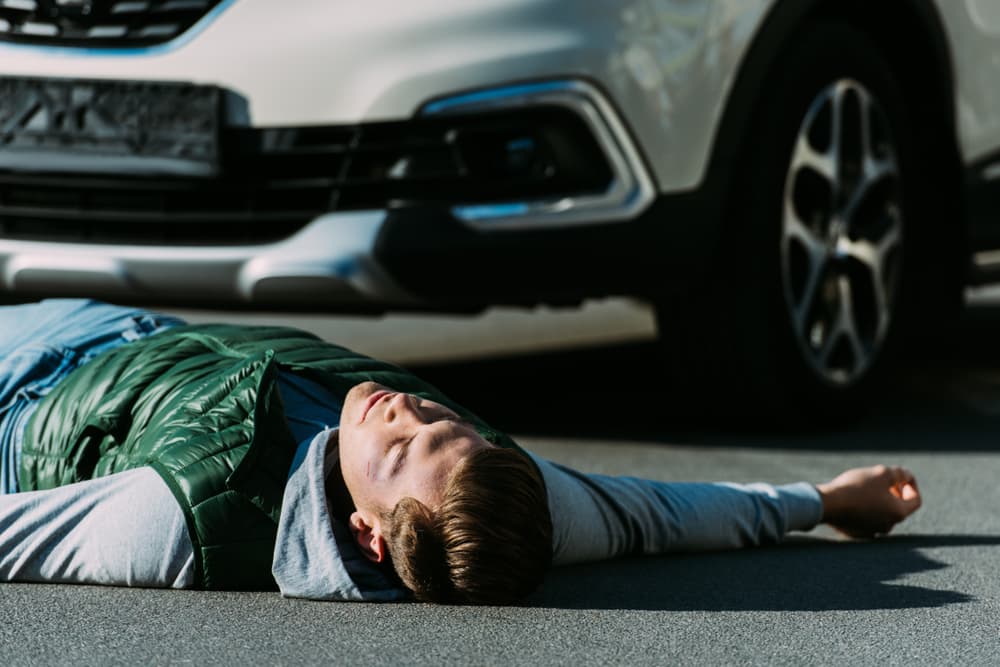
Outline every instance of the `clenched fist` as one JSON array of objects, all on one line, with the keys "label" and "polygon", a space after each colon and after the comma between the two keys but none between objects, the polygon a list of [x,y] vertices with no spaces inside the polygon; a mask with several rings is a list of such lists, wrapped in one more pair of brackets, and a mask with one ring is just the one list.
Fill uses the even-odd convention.
[{"label": "clenched fist", "polygon": [[921,497],[914,475],[903,467],[878,465],[872,467],[851,469],[841,474],[829,482],[817,485],[824,506],[823,521],[850,537],[861,538],[887,533],[898,523],[918,509],[921,504]]}]

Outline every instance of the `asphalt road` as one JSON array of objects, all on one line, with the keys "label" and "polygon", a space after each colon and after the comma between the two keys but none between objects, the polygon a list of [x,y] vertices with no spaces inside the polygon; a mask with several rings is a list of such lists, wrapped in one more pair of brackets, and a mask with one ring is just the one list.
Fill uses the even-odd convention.
[{"label": "asphalt road", "polygon": [[[971,310],[961,335],[952,346],[901,366],[876,409],[847,429],[820,433],[768,433],[729,423],[703,423],[677,414],[667,395],[623,369],[642,367],[651,349],[638,325],[635,340],[569,351],[513,352],[501,359],[477,358],[456,342],[465,327],[506,340],[524,335],[515,317],[428,323],[395,318],[357,324],[360,343],[344,339],[354,323],[320,322],[355,347],[399,358],[541,454],[586,470],[688,480],[822,481],[848,466],[884,461],[905,464],[918,473],[926,505],[891,537],[868,542],[847,542],[822,529],[761,550],[634,559],[555,570],[542,589],[522,607],[489,608],[317,603],[281,599],[277,594],[181,592],[45,585],[0,585],[0,665],[65,664],[568,664],[957,664],[1000,664],[1000,353],[1000,308]],[[420,361],[406,345],[429,335],[435,362]],[[384,338],[403,341],[397,349]]]}]

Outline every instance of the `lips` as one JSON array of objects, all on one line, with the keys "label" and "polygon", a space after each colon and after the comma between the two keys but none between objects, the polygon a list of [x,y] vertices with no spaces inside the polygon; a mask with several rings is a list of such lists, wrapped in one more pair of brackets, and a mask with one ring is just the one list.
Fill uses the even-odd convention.
[{"label": "lips", "polygon": [[371,410],[378,401],[392,393],[392,392],[385,390],[379,390],[372,394],[368,399],[365,404],[359,423],[364,423],[370,410]]}]

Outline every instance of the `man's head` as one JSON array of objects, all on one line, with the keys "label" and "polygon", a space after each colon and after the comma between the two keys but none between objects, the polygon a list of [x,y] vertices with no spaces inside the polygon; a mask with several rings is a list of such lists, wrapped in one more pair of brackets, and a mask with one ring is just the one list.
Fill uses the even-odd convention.
[{"label": "man's head", "polygon": [[539,584],[551,557],[551,525],[544,485],[533,464],[518,452],[493,446],[449,408],[435,402],[369,382],[353,387],[346,397],[340,426],[340,460],[344,481],[357,509],[350,518],[351,529],[364,554],[376,563],[390,559],[402,580],[419,598],[445,602],[505,602],[521,597]]}]

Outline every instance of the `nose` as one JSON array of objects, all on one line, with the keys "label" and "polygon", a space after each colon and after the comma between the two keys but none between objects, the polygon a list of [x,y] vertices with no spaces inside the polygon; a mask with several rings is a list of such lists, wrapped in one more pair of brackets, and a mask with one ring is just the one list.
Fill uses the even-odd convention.
[{"label": "nose", "polygon": [[414,397],[404,392],[398,392],[389,400],[384,413],[384,418],[387,423],[392,423],[398,421],[410,421],[415,420],[419,421],[419,415],[414,403]]}]

